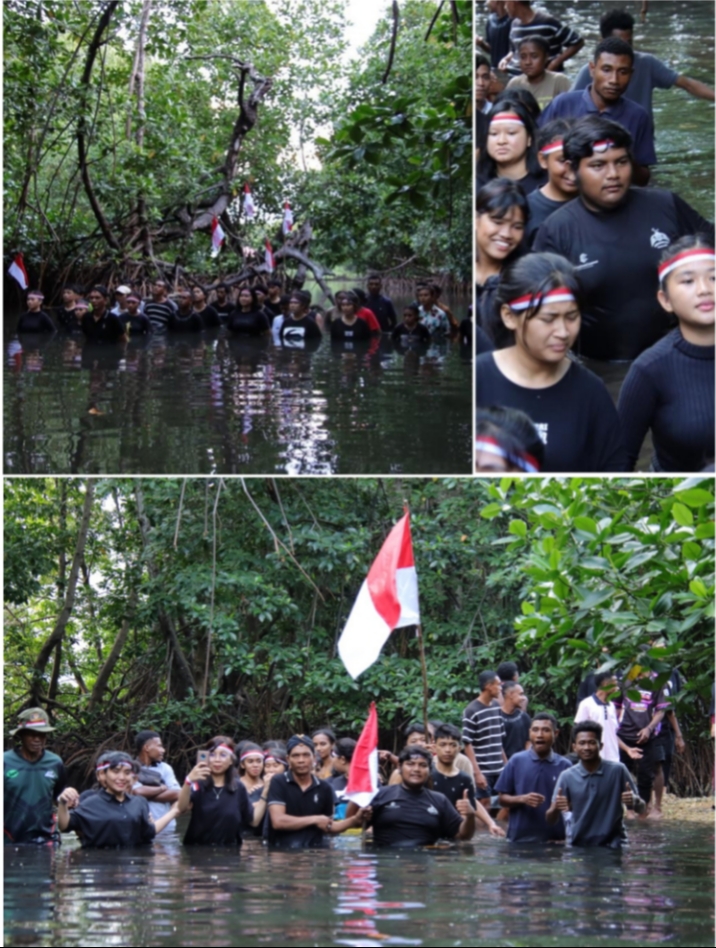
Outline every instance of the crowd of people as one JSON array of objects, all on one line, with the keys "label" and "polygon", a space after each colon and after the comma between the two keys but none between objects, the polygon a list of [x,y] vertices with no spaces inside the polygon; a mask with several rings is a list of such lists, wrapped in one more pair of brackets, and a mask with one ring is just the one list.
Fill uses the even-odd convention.
[{"label": "crowd of people", "polygon": [[620,682],[612,671],[589,675],[581,685],[568,757],[554,751],[561,725],[547,710],[530,716],[516,663],[508,662],[479,674],[479,695],[465,708],[461,728],[441,720],[407,725],[404,745],[399,755],[380,750],[382,782],[371,802],[361,807],[346,795],[356,739],[337,736],[328,726],[281,741],[258,743],[218,734],[205,743],[182,783],[167,762],[160,733],[141,730],[134,739],[134,756],[123,750],[102,750],[94,760],[95,785],[81,793],[69,784],[62,759],[45,748],[53,727],[42,708],[23,710],[12,733],[17,746],[4,754],[5,844],[58,842],[59,833],[75,833],[84,848],[134,847],[160,839],[176,839],[176,818],[189,811],[183,845],[241,846],[243,839],[257,837],[270,847],[287,849],[325,846],[331,837],[349,830],[362,831],[378,846],[420,847],[446,840],[471,840],[477,831],[514,842],[596,845],[618,848],[626,842],[625,811],[658,819],[674,751],[684,751],[684,740],[669,698],[683,685],[676,671],[658,691],[640,690],[637,682]]},{"label": "crowd of people", "polygon": [[426,347],[432,339],[461,337],[466,345],[471,341],[471,323],[467,318],[460,324],[441,298],[441,285],[431,281],[417,283],[415,300],[406,305],[399,321],[392,300],[384,294],[380,274],[368,274],[365,289],[339,290],[334,294],[334,305],[328,309],[313,304],[311,294],[302,288],[286,293],[280,279],[244,281],[232,286],[220,282],[209,294],[202,286],[180,287],[171,293],[166,280],[159,278],[151,285],[151,296],[145,299],[127,284],[120,284],[111,295],[106,285],[93,285],[85,295],[79,285],[66,285],[62,291],[62,303],[48,311],[43,308],[44,293],[32,288],[26,295],[27,310],[18,318],[17,334],[58,332],[80,335],[93,342],[118,343],[155,333],[195,333],[224,326],[230,337],[265,338],[284,348],[316,348],[325,334],[335,345],[349,347],[388,335],[398,349]]},{"label": "crowd of people", "polygon": [[[478,471],[612,472],[634,470],[648,431],[653,441],[653,472],[695,472],[714,469],[714,225],[674,191],[648,186],[657,161],[651,91],[675,86],[700,99],[714,102],[714,90],[700,81],[678,74],[656,57],[633,49],[634,18],[627,10],[608,9],[599,20],[600,36],[589,62],[572,82],[562,70],[585,42],[571,27],[528,2],[488,2],[487,29],[477,42],[490,56],[476,56],[476,382],[477,419],[475,464]],[[629,364],[617,400],[582,360]]]}]

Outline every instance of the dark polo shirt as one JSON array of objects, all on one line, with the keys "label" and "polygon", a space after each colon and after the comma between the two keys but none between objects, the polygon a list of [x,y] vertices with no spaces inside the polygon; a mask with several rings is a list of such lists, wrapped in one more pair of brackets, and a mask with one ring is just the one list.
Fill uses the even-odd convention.
[{"label": "dark polo shirt", "polygon": [[551,803],[554,789],[560,774],[571,767],[569,760],[553,752],[546,758],[541,757],[531,748],[514,754],[509,760],[495,786],[495,792],[516,796],[534,792],[545,796],[544,802],[535,808],[525,805],[510,807],[509,822],[507,837],[511,842],[542,842],[550,840],[563,840],[565,836],[565,827],[561,818],[553,825],[548,825],[545,819],[545,814]]},{"label": "dark polo shirt", "polygon": [[415,847],[435,844],[441,838],[452,839],[458,834],[462,819],[456,809],[443,794],[423,787],[416,791],[408,790],[401,784],[381,787],[371,804],[373,812],[371,821],[376,845],[382,846]]},{"label": "dark polo shirt", "polygon": [[[268,795],[267,808],[279,804],[285,806],[287,815],[298,817],[321,815],[333,817],[334,809],[334,792],[329,783],[313,775],[311,784],[304,790],[297,784],[290,770],[283,774],[275,776],[270,782]],[[277,830],[273,828],[269,811],[268,826],[268,844],[278,848],[313,848],[327,845],[327,840],[323,831],[314,825],[295,830]]]},{"label": "dark polo shirt", "polygon": [[70,818],[68,831],[76,831],[80,836],[83,848],[95,848],[133,847],[152,842],[156,834],[155,826],[151,820],[148,803],[144,797],[126,795],[122,803],[105,790],[99,790],[81,802],[76,808],[69,811]]},{"label": "dark polo shirt", "polygon": [[571,812],[571,826],[567,833],[568,842],[572,845],[588,846],[596,845],[619,849],[628,841],[624,825],[621,795],[627,785],[637,797],[637,789],[627,768],[620,762],[602,760],[597,770],[591,773],[585,769],[581,762],[560,774],[552,798],[554,802],[560,788],[569,801]]}]

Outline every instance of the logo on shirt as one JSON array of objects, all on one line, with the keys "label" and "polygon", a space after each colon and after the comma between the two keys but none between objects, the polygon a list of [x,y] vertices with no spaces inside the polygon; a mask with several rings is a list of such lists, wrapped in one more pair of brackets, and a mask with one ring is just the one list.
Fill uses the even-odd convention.
[{"label": "logo on shirt", "polygon": [[590,261],[587,253],[581,253],[579,256],[579,265],[575,266],[575,270],[580,270],[590,268],[598,264],[600,262],[597,260]]},{"label": "logo on shirt", "polygon": [[53,780],[53,781],[57,780],[57,773],[51,770],[47,770],[44,775],[46,779]]},{"label": "logo on shirt", "polygon": [[388,805],[387,803],[386,809],[399,808],[400,805],[396,802],[395,801],[391,801]]},{"label": "logo on shirt", "polygon": [[317,792],[314,796],[314,803],[318,803],[318,795]]},{"label": "logo on shirt", "polygon": [[663,249],[669,246],[671,242],[669,236],[655,228],[651,228],[652,235],[650,241],[652,248],[659,249]]},{"label": "logo on shirt", "polygon": [[19,775],[19,771],[16,769],[12,769],[7,771],[6,770],[5,777],[9,779],[13,779],[17,777]]},{"label": "logo on shirt", "polygon": [[427,808],[427,812],[432,815],[437,815],[438,813],[437,809],[432,805]]},{"label": "logo on shirt", "polygon": [[548,443],[548,423],[536,423],[534,428],[536,428],[540,438],[545,445],[549,444]]}]

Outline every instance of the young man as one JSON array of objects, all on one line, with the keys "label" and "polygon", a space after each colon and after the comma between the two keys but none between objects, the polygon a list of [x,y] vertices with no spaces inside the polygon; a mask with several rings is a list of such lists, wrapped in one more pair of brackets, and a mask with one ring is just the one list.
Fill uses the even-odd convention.
[{"label": "young man", "polygon": [[649,166],[657,163],[654,142],[653,126],[648,114],[642,107],[624,96],[632,77],[634,55],[630,45],[614,37],[600,41],[596,48],[589,66],[592,82],[583,92],[567,92],[557,97],[543,112],[538,120],[538,126],[542,127],[552,120],[558,118],[580,118],[586,115],[599,114],[624,127],[630,134],[633,144],[633,183],[642,186],[648,184],[650,176]]},{"label": "young man", "polygon": [[555,119],[539,131],[537,141],[539,165],[548,173],[548,181],[544,186],[531,192],[527,197],[529,209],[529,217],[525,231],[525,238],[527,245],[531,245],[538,229],[547,218],[577,196],[578,190],[575,173],[564,155],[563,146],[564,137],[573,125],[573,121],[569,119]]},{"label": "young man", "polygon": [[511,19],[507,13],[505,0],[487,0],[485,5],[489,13],[488,19],[485,26],[485,37],[476,36],[476,45],[490,54],[490,63],[493,68],[497,68],[500,63],[509,53],[509,43]]},{"label": "young man", "polygon": [[540,712],[532,720],[529,732],[531,747],[515,754],[511,757],[496,784],[500,805],[509,809],[509,821],[507,837],[511,842],[538,842],[559,841],[565,838],[564,822],[560,819],[549,825],[545,818],[558,779],[561,773],[571,767],[569,760],[553,752],[553,745],[557,735],[557,721],[550,713]]},{"label": "young man", "polygon": [[421,322],[429,331],[431,336],[440,335],[449,335],[451,330],[450,323],[446,313],[443,309],[436,305],[431,288],[425,284],[420,284],[417,289],[417,299],[419,306],[420,318]]},{"label": "young man", "polygon": [[229,297],[229,289],[225,283],[219,283],[215,289],[216,297],[212,304],[219,317],[222,324],[227,323],[235,309],[235,305]]},{"label": "young man", "polygon": [[79,288],[72,284],[68,284],[64,286],[62,293],[62,305],[55,308],[54,314],[58,325],[62,328],[72,331],[76,323],[75,312],[75,306],[80,296]]},{"label": "young man", "polygon": [[569,844],[585,846],[596,845],[620,849],[627,841],[623,815],[623,807],[633,808],[638,813],[645,811],[646,803],[638,795],[630,774],[623,764],[603,760],[600,755],[602,730],[600,723],[582,722],[575,725],[572,735],[572,744],[579,760],[578,764],[564,771],[558,778],[550,806],[544,816],[548,824],[554,825],[562,814],[571,813],[567,835]]},{"label": "young man", "polygon": [[565,74],[547,70],[547,62],[549,55],[549,44],[542,36],[530,36],[522,39],[518,45],[518,58],[521,74],[512,78],[507,85],[507,89],[525,89],[532,93],[541,109],[545,109],[556,96],[571,89],[571,81]]},{"label": "young man", "polygon": [[119,316],[126,310],[126,302],[128,294],[131,292],[131,288],[126,285],[119,285],[114,292],[115,302],[110,311],[113,314]]},{"label": "young man", "polygon": [[501,714],[505,729],[505,737],[503,741],[503,749],[508,760],[517,753],[528,749],[530,741],[529,735],[531,722],[531,717],[521,708],[526,694],[518,681],[506,681],[502,686],[502,701]]},{"label": "young man", "polygon": [[460,770],[456,764],[461,745],[459,729],[449,724],[440,724],[436,727],[434,745],[435,751],[431,773],[433,789],[442,794],[456,807],[467,791],[470,803],[476,811],[476,816],[488,829],[491,835],[504,838],[505,833],[490,816],[486,809],[475,798],[475,788],[471,776]]},{"label": "young man", "polygon": [[30,333],[45,332],[55,332],[55,327],[49,314],[41,308],[44,300],[44,294],[38,290],[30,290],[27,295],[27,311],[21,315],[17,325],[17,333],[26,332]]},{"label": "young man", "polygon": [[[147,799],[152,818],[157,821],[167,813],[178,799],[181,788],[172,767],[163,760],[165,753],[160,734],[149,729],[137,733],[135,740],[136,757],[141,765],[157,772],[162,781],[162,786],[145,786],[140,782],[135,784],[132,790],[133,794]],[[177,828],[173,819],[166,828],[166,836]]]},{"label": "young man", "polygon": [[272,323],[275,318],[281,314],[282,310],[281,302],[283,285],[281,281],[277,279],[270,279],[267,285],[267,296],[264,302],[264,310],[271,314],[270,317]]},{"label": "young man", "polygon": [[494,793],[494,785],[507,760],[502,746],[505,735],[505,728],[497,698],[501,690],[500,677],[493,671],[487,670],[479,674],[480,695],[467,706],[463,714],[462,738],[465,745],[465,753],[473,767],[478,799],[489,797]]},{"label": "young man", "polygon": [[[622,699],[621,716],[619,727],[617,732],[621,750],[621,761],[635,775],[640,796],[648,805],[656,773],[660,769],[664,754],[663,746],[657,739],[661,723],[670,706],[663,688],[653,691],[638,687],[632,683],[630,687],[639,691],[639,699],[635,702],[625,694]],[[642,752],[638,757],[629,752],[636,749]]]},{"label": "young man", "polygon": [[549,59],[547,68],[551,71],[561,71],[565,61],[575,55],[584,46],[584,41],[577,33],[543,10],[533,10],[531,2],[514,2],[507,0],[505,5],[507,14],[512,18],[510,29],[510,43],[511,51],[499,64],[499,69],[508,71],[512,76],[519,75],[520,70],[517,60],[518,41],[529,36],[542,36],[549,43]]},{"label": "young man", "polygon": [[329,783],[320,779],[313,773],[315,753],[315,748],[311,739],[304,735],[294,735],[287,743],[288,772],[271,777],[268,794],[268,842],[271,846],[288,849],[321,847],[327,845],[326,835],[336,835],[352,827],[360,826],[366,812],[357,808],[349,819],[334,821],[334,792]]},{"label": "young man", "polygon": [[93,309],[84,316],[82,323],[82,330],[88,340],[95,342],[127,342],[126,328],[119,317],[109,312],[107,308],[108,300],[108,292],[105,286],[95,285],[88,295],[88,301]]},{"label": "young man", "polygon": [[17,747],[4,753],[4,831],[6,844],[56,842],[59,838],[53,814],[53,804],[62,791],[73,804],[80,798],[77,791],[66,787],[67,779],[64,765],[60,757],[45,749],[48,735],[56,729],[49,724],[48,717],[41,708],[31,708],[19,713],[17,727],[9,733],[17,739]]},{"label": "young man", "polygon": [[[401,780],[400,784],[381,788],[365,812],[369,823],[373,826],[374,842],[380,846],[414,847],[432,845],[442,838],[467,840],[473,836],[475,827],[475,812],[468,798],[468,790],[464,791],[456,807],[442,794],[426,788],[430,777],[431,754],[427,749],[415,746],[405,748],[399,757]],[[349,815],[356,810],[356,805],[351,803],[348,808]]]},{"label": "young man", "polygon": [[[654,89],[667,89],[677,86],[695,97],[714,102],[714,90],[704,83],[679,74],[652,54],[634,51],[633,75],[624,95],[646,110],[653,122],[652,94]],[[605,12],[600,20],[600,33],[602,38],[617,37],[633,47],[633,35],[634,19],[627,11],[615,9]],[[591,80],[589,67],[587,63],[578,74],[571,91],[586,89]]]},{"label": "young man", "polygon": [[713,242],[715,228],[675,193],[655,188],[632,188],[630,135],[622,126],[599,115],[581,117],[564,137],[563,151],[576,175],[579,197],[555,212],[540,226],[533,243],[534,252],[550,251],[566,257],[578,271],[587,304],[577,345],[582,355],[601,360],[632,360],[669,330],[668,318],[657,301],[658,267],[663,249],[686,234],[702,233]]},{"label": "young man", "polygon": [[124,311],[120,315],[120,319],[126,327],[127,332],[129,336],[146,335],[152,333],[152,326],[148,317],[140,312],[141,297],[132,290],[126,296]]},{"label": "young man", "polygon": [[397,318],[393,304],[390,298],[381,294],[382,284],[380,275],[376,273],[370,273],[367,278],[367,293],[364,306],[372,311],[379,323],[382,332],[389,333],[396,327]]},{"label": "young man", "polygon": [[413,302],[404,307],[403,314],[403,321],[392,331],[391,338],[396,345],[408,347],[418,344],[428,344],[430,340],[430,333],[426,326],[419,322],[419,306]]},{"label": "young man", "polygon": [[168,297],[168,288],[166,282],[162,279],[157,279],[152,286],[152,296],[150,300],[145,301],[144,308],[144,313],[150,320],[154,331],[166,331],[170,316],[176,312],[176,306]]},{"label": "young man", "polygon": [[603,741],[602,755],[603,759],[616,762],[620,760],[620,747],[630,758],[637,759],[642,756],[642,752],[638,747],[631,748],[619,739],[617,733],[619,726],[616,707],[611,697],[619,693],[619,686],[612,672],[602,672],[594,675],[596,690],[594,695],[587,697],[580,703],[575,716],[575,723],[585,721],[593,721],[601,724],[603,731],[602,737]]},{"label": "young man", "polygon": [[482,116],[486,116],[490,111],[492,107],[492,103],[489,99],[489,95],[492,79],[492,75],[489,62],[487,58],[478,54],[475,58],[474,97],[474,103],[476,112]]}]

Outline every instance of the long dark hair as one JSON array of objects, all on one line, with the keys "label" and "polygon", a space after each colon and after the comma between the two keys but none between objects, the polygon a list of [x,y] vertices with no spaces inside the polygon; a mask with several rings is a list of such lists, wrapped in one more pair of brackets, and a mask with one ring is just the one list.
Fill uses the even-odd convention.
[{"label": "long dark hair", "polygon": [[498,177],[497,162],[488,154],[487,145],[487,140],[489,136],[489,126],[496,116],[505,112],[512,112],[520,117],[530,141],[525,155],[527,170],[531,173],[539,173],[541,169],[537,157],[537,132],[534,118],[529,110],[519,98],[513,95],[506,95],[497,100],[488,116],[488,123],[484,137],[484,141],[480,142],[480,155],[477,166],[477,176],[479,181],[485,181]]},{"label": "long dark hair", "polygon": [[[529,220],[530,212],[527,198],[521,186],[516,182],[506,178],[495,178],[487,183],[477,192],[475,206],[476,217],[486,213],[500,220],[505,217],[508,212],[512,207],[516,207],[522,212],[525,229]],[[521,242],[502,263],[503,268],[515,259],[522,252],[523,246]]]},{"label": "long dark hair", "polygon": [[532,253],[514,262],[503,271],[495,295],[490,328],[498,348],[510,345],[514,342],[514,332],[505,326],[501,317],[501,307],[520,297],[530,296],[530,305],[525,313],[525,321],[533,318],[541,307],[545,294],[559,287],[564,287],[570,291],[575,299],[581,313],[584,308],[584,295],[573,266],[565,257],[552,253]]},{"label": "long dark hair", "polygon": [[[225,787],[230,792],[234,792],[238,781],[237,767],[236,746],[234,740],[228,736],[218,735],[206,742],[205,747],[210,752],[222,744],[230,748],[234,756],[233,761],[225,773]],[[211,773],[202,783],[206,786],[214,786],[213,779]]]}]

